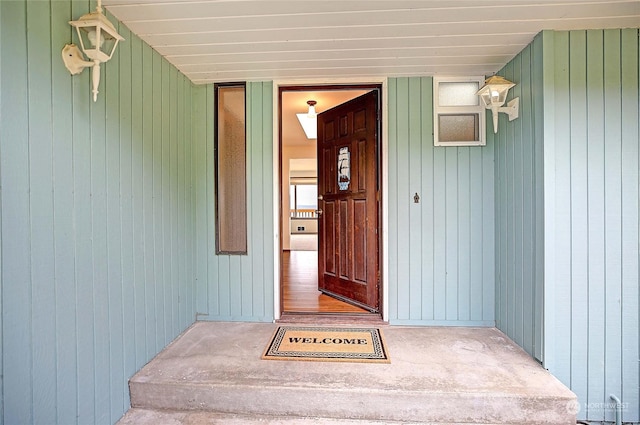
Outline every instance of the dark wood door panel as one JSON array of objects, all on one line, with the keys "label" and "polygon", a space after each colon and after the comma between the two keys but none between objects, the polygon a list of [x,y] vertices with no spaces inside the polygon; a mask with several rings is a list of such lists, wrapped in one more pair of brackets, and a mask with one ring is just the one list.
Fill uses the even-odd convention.
[{"label": "dark wood door panel", "polygon": [[337,174],[335,168],[336,164],[332,161],[335,155],[335,149],[331,146],[327,146],[318,157],[320,159],[319,164],[325,172],[319,172],[318,180],[321,184],[322,190],[317,193],[322,194],[327,201],[332,199],[327,195],[331,195],[335,193],[337,189],[337,185],[334,179]]},{"label": "dark wood door panel", "polygon": [[[367,157],[366,144],[366,140],[359,140],[357,145],[358,147],[358,161],[356,169],[357,183],[358,181],[357,190],[359,192],[366,192],[367,188],[367,161],[372,160]],[[375,161],[375,157],[373,160]]]},{"label": "dark wood door panel", "polygon": [[354,222],[353,231],[353,263],[354,267],[353,274],[353,280],[360,282],[366,283],[367,279],[367,263],[366,259],[367,245],[367,228],[366,230],[367,215],[366,200],[354,200],[353,205]]},{"label": "dark wood door panel", "polygon": [[318,260],[324,264],[324,272],[335,276],[337,274],[335,257],[336,247],[336,227],[335,223],[336,213],[335,202],[329,201],[324,203],[323,209],[324,211],[319,221],[322,221],[324,225],[319,228],[320,238],[318,238],[324,242],[319,243],[319,250],[321,254]]},{"label": "dark wood door panel", "polygon": [[339,248],[337,254],[339,261],[339,276],[345,279],[349,279],[351,277],[349,271],[351,267],[351,261],[350,257],[351,255],[349,235],[350,231],[351,223],[349,219],[348,200],[342,200],[338,202],[340,206],[338,213],[338,219],[339,225],[336,230],[339,242]]},{"label": "dark wood door panel", "polygon": [[318,160],[320,208],[324,211],[319,220],[319,243],[322,253],[319,257],[318,278],[319,289],[324,292],[350,301],[374,311],[379,310],[378,201],[378,148],[378,92],[372,92],[318,115]]},{"label": "dark wood door panel", "polygon": [[327,278],[322,292],[329,295],[334,296],[340,299],[365,308],[371,311],[376,311],[368,305],[368,292],[367,285],[361,283],[355,284],[347,279],[335,277],[336,276],[328,276]]}]

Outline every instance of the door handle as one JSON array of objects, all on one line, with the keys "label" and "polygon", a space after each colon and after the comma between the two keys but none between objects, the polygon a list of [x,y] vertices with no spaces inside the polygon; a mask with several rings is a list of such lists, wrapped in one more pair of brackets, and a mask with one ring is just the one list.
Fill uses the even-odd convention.
[{"label": "door handle", "polygon": [[315,210],[315,212],[317,216],[321,216],[323,214],[323,210],[319,209],[317,210]]},{"label": "door handle", "polygon": [[316,198],[319,200],[323,200],[323,196],[321,195],[320,195]]}]

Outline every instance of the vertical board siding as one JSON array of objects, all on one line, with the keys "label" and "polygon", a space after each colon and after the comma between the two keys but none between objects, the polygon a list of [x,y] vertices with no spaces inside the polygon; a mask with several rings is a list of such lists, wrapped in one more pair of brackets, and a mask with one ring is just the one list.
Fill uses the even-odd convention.
[{"label": "vertical board siding", "polygon": [[546,207],[555,225],[555,232],[546,229],[549,246],[556,252],[552,258],[546,257],[553,274],[545,279],[545,288],[554,290],[553,301],[550,292],[545,298],[547,316],[545,330],[548,345],[545,349],[545,365],[578,395],[581,406],[578,419],[614,421],[616,412],[608,395],[615,394],[623,401],[623,421],[638,421],[640,377],[638,335],[638,281],[639,259],[638,252],[639,148],[638,29],[557,32],[546,35],[544,49],[549,51],[545,67],[553,70],[543,84],[555,86],[553,98],[545,99],[545,107],[555,112],[545,124],[554,140],[544,140],[552,163],[545,163],[545,178],[554,192],[554,202]]},{"label": "vertical board siding", "polygon": [[[588,233],[584,231],[587,227],[587,216],[582,212],[587,209],[588,197],[587,142],[587,133],[585,125],[587,114],[586,71],[586,32],[576,32],[571,34],[569,41],[569,90],[571,94],[570,107],[570,128],[571,140],[569,147],[571,154],[571,163],[569,171],[571,184],[571,208],[570,212],[571,230],[571,253],[570,264],[572,279],[577,287],[586,288],[588,280],[586,263],[588,265]],[[571,333],[574,345],[578,347],[588,347],[588,309],[584,308],[588,301],[588,292],[571,290]],[[588,364],[587,350],[576,350],[573,354],[570,367],[571,381],[571,386],[580,400],[587,399],[587,383],[588,375],[582,371],[587,370]]]},{"label": "vertical board siding", "polygon": [[[126,38],[111,61],[103,66],[97,104],[91,100],[89,71],[71,78],[60,60],[60,47],[75,38],[67,22],[91,10],[92,1],[33,1],[0,2],[0,236],[1,423],[114,423],[129,406],[127,379],[198,317],[207,320],[273,320],[273,95],[271,82],[247,83],[247,142],[248,256],[216,255],[213,149],[213,86],[195,86],[121,24],[117,29]],[[498,326],[579,395],[581,419],[613,421],[615,415],[608,394],[616,394],[624,401],[623,421],[639,421],[640,374],[639,355],[639,138],[638,29],[594,31],[544,32],[498,73],[517,83],[509,97],[520,97],[520,119],[510,123],[501,114],[498,134],[488,131],[486,147],[433,147],[432,79],[428,77],[392,78],[388,81],[389,140],[389,321],[394,324]]]},{"label": "vertical board siding", "polygon": [[498,73],[518,84],[509,97],[520,97],[520,118],[510,124],[501,116],[500,129],[495,139],[496,214],[496,325],[535,357],[578,395],[581,406],[580,419],[613,421],[615,413],[608,394],[616,394],[624,402],[623,421],[638,421],[639,376],[638,355],[638,163],[638,29],[597,31],[544,32]]},{"label": "vertical board siding", "polygon": [[[389,79],[389,193],[385,194],[389,201],[389,322],[396,324],[494,325],[494,219],[493,142],[484,147],[433,147],[433,110],[432,77],[410,77]],[[414,203],[413,196],[417,193],[420,198],[419,203]]]},{"label": "vertical board siding", "polygon": [[[74,220],[71,214],[56,214],[54,218],[54,237],[56,297],[56,356],[56,387],[55,391],[58,423],[74,423],[77,409],[77,398],[67,396],[76,392],[77,372],[76,366],[78,337],[77,328],[78,320],[75,309],[62,307],[61,300],[74,300],[76,296],[75,267],[74,251],[65,248],[74,245]],[[53,129],[53,179],[60,184],[54,195],[54,211],[58,208],[73,205],[74,193],[72,144],[73,137],[72,126],[65,124],[65,118],[72,115],[72,83],[68,76],[67,70],[61,67],[52,67]],[[52,46],[65,45],[65,40],[71,33],[65,20],[68,14],[68,7],[57,2],[51,3]]]},{"label": "vertical board siding", "polygon": [[[606,191],[604,196],[605,212],[604,228],[605,232],[605,257],[600,259],[605,266],[605,310],[601,312],[605,327],[605,337],[603,342],[605,347],[604,381],[606,395],[615,394],[627,400],[622,393],[622,374],[631,371],[638,371],[638,363],[626,370],[622,368],[622,326],[621,315],[622,279],[622,192],[622,168],[621,145],[622,133],[621,108],[622,104],[621,63],[621,32],[617,30],[604,30],[604,105],[605,111],[603,123],[605,132],[604,177]],[[574,281],[572,273],[571,291],[585,289],[578,281]],[[606,419],[611,420],[615,419],[614,412],[603,409]],[[591,415],[597,415],[599,409],[592,409]]]},{"label": "vertical board siding", "polygon": [[[604,164],[602,160],[605,155],[605,130],[601,120],[604,115],[604,42],[603,32],[599,31],[587,33],[588,58],[587,79],[586,84],[589,88],[587,118],[587,165],[589,181],[589,192],[587,209],[589,213],[587,217],[588,239],[588,258],[600,258],[604,257],[605,235],[604,221],[605,207],[604,201],[605,191]],[[600,261],[589,263],[588,272],[589,292],[587,309],[590,313],[588,319],[589,338],[595,341],[602,341],[605,335],[604,324],[601,315],[590,312],[604,312],[605,292],[604,278],[605,264]],[[605,348],[603,344],[589,344],[586,351],[588,360],[587,375],[593,378],[604,377],[602,373],[602,366],[605,360]],[[602,400],[606,398],[604,383],[602,379],[590,379],[586,389],[587,393],[592,400]]]},{"label": "vertical board siding", "polygon": [[[207,193],[214,188],[208,185],[209,177],[207,170],[207,150],[212,140],[208,135],[208,125],[193,127],[192,166],[194,210],[192,215],[196,229],[200,229],[196,234],[204,233],[206,237],[196,237],[194,244],[194,253],[193,264],[196,283],[196,310],[198,314],[213,313],[208,304],[208,279],[207,275],[208,265],[207,256],[209,244],[212,236],[215,244],[215,234],[211,234],[207,203]],[[193,87],[192,100],[193,122],[207,122],[212,119],[208,113],[213,109],[208,107],[207,86]]]},{"label": "vertical board siding", "polygon": [[640,46],[638,30],[622,30],[621,35],[621,120],[622,124],[621,147],[621,169],[622,179],[620,196],[621,200],[621,286],[619,320],[621,321],[621,333],[620,337],[622,342],[620,363],[621,387],[621,397],[631,405],[636,404],[624,416],[624,420],[640,422],[640,338],[640,245],[640,105]]},{"label": "vertical board siding", "polygon": [[[39,373],[32,375],[33,387],[32,391],[33,403],[39,407],[33,410],[33,423],[41,423],[56,416],[55,405],[56,394],[48,391],[55,379],[55,351],[46,347],[55,347],[55,321],[50,319],[55,318],[55,287],[53,279],[54,273],[53,209],[52,124],[49,108],[52,102],[50,86],[50,81],[38,77],[42,74],[51,75],[51,55],[49,45],[38,42],[48,37],[51,31],[49,19],[49,4],[29,2],[26,8],[28,61],[27,69],[28,101],[28,117],[40,117],[37,121],[29,120],[28,126],[29,136],[28,161],[29,177],[30,230],[32,241],[30,249],[31,257],[31,305],[39,307],[31,309],[31,333],[33,340],[40,343],[32,349],[32,363],[42,368]],[[33,235],[38,235],[38,241],[33,240]]]},{"label": "vertical board siding", "polygon": [[213,84],[194,88],[193,105],[196,122],[206,121],[206,128],[194,127],[198,134],[194,139],[195,198],[196,233],[195,233],[198,317],[203,320],[252,321],[272,322],[274,317],[273,304],[274,291],[273,272],[273,240],[275,236],[273,224],[273,131],[272,82],[251,82],[246,84],[247,156],[247,201],[248,255],[217,255],[215,248],[215,198],[213,188],[215,183],[213,142],[214,102]]},{"label": "vertical board siding", "polygon": [[[540,359],[537,335],[542,331],[542,306],[535,294],[542,291],[544,277],[540,270],[544,260],[536,244],[541,243],[543,229],[539,225],[544,206],[538,175],[543,174],[542,134],[536,130],[542,123],[542,117],[537,116],[534,109],[536,100],[542,98],[541,85],[536,83],[539,79],[540,68],[535,65],[542,60],[541,53],[542,38],[539,36],[498,73],[517,85],[509,92],[508,100],[520,97],[519,119],[509,122],[505,114],[499,115],[499,131],[494,135],[491,130],[488,135],[495,143],[496,238],[495,242],[496,264],[496,325],[531,355]],[[491,119],[490,111],[487,115],[487,122]]]},{"label": "vertical board siding", "polygon": [[533,278],[533,292],[534,314],[532,326],[536,323],[540,325],[533,330],[533,341],[534,349],[533,356],[543,362],[544,320],[544,311],[546,307],[543,301],[544,292],[545,254],[545,236],[544,231],[545,215],[544,210],[546,206],[544,196],[545,186],[544,182],[545,170],[544,141],[545,129],[544,124],[546,118],[544,104],[545,95],[543,81],[544,73],[543,52],[544,38],[539,34],[531,45],[531,84],[534,89],[531,93],[532,110],[529,117],[532,122],[531,129],[534,139],[543,141],[538,143],[533,146],[532,154],[534,181],[535,190],[531,195],[531,205],[532,213],[536,212],[531,230],[531,235],[533,247],[533,255],[536,260],[532,265],[532,274],[538,278]]},{"label": "vertical board siding", "polygon": [[[2,323],[3,311],[2,290],[0,290],[0,424],[3,424],[4,412],[4,380],[3,367],[4,363],[3,358],[3,328]],[[2,210],[2,162],[0,159],[0,285],[1,287],[3,274],[2,255]],[[2,98],[3,76],[2,72],[3,72],[2,60],[0,59],[0,123],[2,122],[3,108]],[[2,141],[4,134],[4,132],[0,126],[0,158],[2,158],[3,149],[2,148]],[[2,46],[3,34],[2,28],[0,28],[0,57],[1,59],[3,50]],[[0,22],[2,22],[2,18],[3,12],[0,6]]]},{"label": "vertical board siding", "polygon": [[[0,140],[2,147],[0,166],[2,185],[2,267],[3,385],[4,423],[33,423],[32,399],[32,350],[30,344],[32,323],[31,310],[31,250],[28,188],[29,184],[29,155],[27,70],[26,5],[20,2],[2,2],[0,6],[3,10],[0,28],[2,32],[2,103],[0,116],[2,120]],[[11,115],[12,126],[3,125]],[[20,385],[20,383],[28,380],[30,385]],[[6,59],[10,54],[11,60]]]},{"label": "vertical board siding", "polygon": [[92,1],[13,1],[0,3],[0,170],[2,314],[2,423],[115,423],[129,406],[128,378],[195,320],[196,307],[193,254],[195,235],[193,182],[198,177],[192,164],[197,158],[191,139],[201,135],[207,120],[191,107],[193,85],[121,24],[116,26],[125,39],[111,60],[102,67],[98,101],[92,102],[88,70],[72,78],[60,60],[60,48],[75,38],[67,22],[92,10]]}]

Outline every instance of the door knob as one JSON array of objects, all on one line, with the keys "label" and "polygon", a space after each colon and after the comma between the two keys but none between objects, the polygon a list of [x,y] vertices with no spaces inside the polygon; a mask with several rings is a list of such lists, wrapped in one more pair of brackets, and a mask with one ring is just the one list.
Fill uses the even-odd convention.
[{"label": "door knob", "polygon": [[315,212],[317,216],[321,216],[323,214],[323,210],[319,209],[317,210],[315,210]]},{"label": "door knob", "polygon": [[321,195],[320,195],[316,198],[319,200],[323,200],[323,196]]}]

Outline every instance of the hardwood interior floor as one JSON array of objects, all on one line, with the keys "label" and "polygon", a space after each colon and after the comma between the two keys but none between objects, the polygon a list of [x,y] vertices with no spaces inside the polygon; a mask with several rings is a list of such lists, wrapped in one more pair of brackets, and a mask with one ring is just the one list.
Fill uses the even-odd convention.
[{"label": "hardwood interior floor", "polygon": [[315,313],[369,313],[365,310],[321,293],[317,288],[317,251],[283,251],[282,260],[282,284],[284,312]]}]

